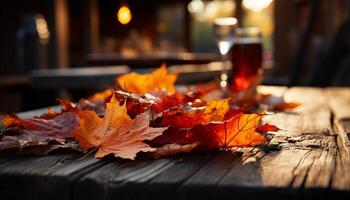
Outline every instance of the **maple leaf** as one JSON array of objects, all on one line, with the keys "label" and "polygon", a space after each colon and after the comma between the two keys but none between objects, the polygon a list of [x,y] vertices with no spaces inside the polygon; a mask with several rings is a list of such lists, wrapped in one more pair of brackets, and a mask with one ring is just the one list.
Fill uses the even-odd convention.
[{"label": "maple leaf", "polygon": [[38,136],[51,136],[57,138],[67,138],[72,137],[71,131],[77,126],[77,119],[75,114],[73,113],[63,113],[52,119],[48,120],[39,118],[25,119],[21,119],[21,124],[24,128],[26,132],[34,134]]},{"label": "maple leaf", "polygon": [[192,128],[194,125],[207,122],[207,120],[204,116],[202,112],[194,113],[196,112],[185,112],[177,110],[170,110],[172,111],[165,112],[162,117],[162,119],[160,125],[163,126],[170,126],[174,128]]},{"label": "maple leaf", "polygon": [[230,98],[226,98],[228,99],[214,100],[210,101],[204,110],[203,114],[207,117],[207,121],[221,121],[224,119],[225,115],[229,110],[229,104]]},{"label": "maple leaf", "polygon": [[72,113],[62,113],[51,119],[39,118],[41,117],[36,117],[29,119],[21,119],[14,115],[4,115],[4,120],[2,125],[7,126],[21,126],[26,132],[42,136],[54,136],[58,138],[64,138],[71,137],[70,131],[75,128],[76,124],[76,115]]},{"label": "maple leaf", "polygon": [[229,117],[242,113],[242,111],[229,108],[229,99],[224,99],[222,100],[214,100],[210,102],[205,108],[200,110],[196,112],[187,112],[181,109],[171,110],[164,112],[159,125],[162,126],[169,126],[169,128],[161,135],[151,141],[151,144],[157,146],[173,143],[184,144],[188,144],[189,142],[190,134],[189,130],[198,124],[204,125],[208,123],[212,123],[214,121],[221,121]]},{"label": "maple leaf", "polygon": [[146,112],[139,115],[133,120],[128,116],[127,112],[126,105],[120,105],[113,94],[112,100],[106,105],[106,111],[104,117],[100,118],[95,112],[89,110],[83,111],[79,111],[78,115],[80,116],[79,125],[80,125],[78,129],[74,131],[74,135],[84,149],[98,148],[98,150],[94,157],[101,157],[112,153],[117,157],[119,157],[134,160],[138,152],[147,152],[156,150],[144,142],[144,140],[150,140],[162,134],[162,133],[166,128],[155,128],[149,127],[151,117],[150,113]]},{"label": "maple leaf", "polygon": [[258,99],[259,103],[268,105],[270,109],[278,111],[293,109],[301,105],[300,103],[296,102],[286,102],[284,98],[282,97],[274,96],[271,94],[260,94]]},{"label": "maple leaf", "polygon": [[256,130],[256,131],[260,133],[264,133],[272,131],[272,132],[281,130],[277,127],[277,126],[266,123],[266,124],[263,125],[258,127]]},{"label": "maple leaf", "polygon": [[267,141],[265,137],[255,131],[259,125],[260,120],[263,115],[255,114],[238,114],[225,121],[221,122],[213,122],[206,125],[202,125],[200,124],[191,129],[193,142],[198,141],[205,149],[224,148],[230,148],[236,146],[252,146],[261,144]]},{"label": "maple leaf", "polygon": [[226,113],[230,110],[229,105],[229,103],[230,99],[224,99],[220,100],[214,100],[208,103],[208,104],[204,109],[199,111],[200,112],[186,112],[179,109],[177,110],[171,110],[167,112],[164,113],[162,118],[161,125],[163,126],[167,126],[171,125],[172,127],[181,128],[191,128],[195,125],[200,123],[203,124],[215,121],[222,121],[225,117]]},{"label": "maple leaf", "polygon": [[49,107],[47,113],[45,113],[37,117],[37,116],[33,118],[48,119],[52,119],[61,114],[61,111],[60,113],[56,112],[53,108]]},{"label": "maple leaf", "polygon": [[19,126],[21,122],[20,118],[17,115],[13,114],[9,114],[11,115],[3,114],[5,115],[0,115],[0,116],[2,119],[1,125],[4,126],[8,127],[9,126]]},{"label": "maple leaf", "polygon": [[105,111],[105,107],[104,102],[92,102],[86,99],[80,99],[78,103],[73,103],[67,100],[59,99],[56,100],[61,104],[62,108],[62,112],[72,112],[76,113],[80,111],[81,110],[90,110],[95,111],[98,115],[102,116],[103,115]]},{"label": "maple leaf", "polygon": [[7,121],[11,118],[15,120],[15,122],[9,123],[5,120],[3,124],[9,127],[7,129],[2,130],[2,135],[0,143],[0,150],[17,147],[20,148],[32,146],[43,145],[47,145],[51,142],[54,141],[60,144],[65,144],[67,138],[72,138],[73,136],[71,133],[73,129],[75,129],[77,125],[77,116],[73,113],[62,113],[51,119],[47,119],[35,117],[30,119],[21,119],[17,117],[5,116],[5,118],[8,118]]},{"label": "maple leaf", "polygon": [[76,106],[75,104],[67,100],[61,99],[57,99],[57,100],[61,105],[63,111],[72,112],[73,112],[77,111]]},{"label": "maple leaf", "polygon": [[281,102],[283,103],[279,103],[272,106],[273,110],[284,110],[293,109],[301,105],[299,104],[301,103],[295,102]]},{"label": "maple leaf", "polygon": [[169,92],[170,93],[174,93],[175,91],[174,84],[176,80],[177,76],[178,75],[172,74],[168,74],[167,70],[165,65],[162,65],[161,67],[154,71],[148,74],[144,74],[132,73],[126,74],[119,77],[118,76],[116,80],[120,88],[128,92],[142,94],[161,90],[165,90]]},{"label": "maple leaf", "polygon": [[94,95],[88,98],[89,101],[96,102],[104,102],[107,98],[111,97],[113,93],[113,89],[107,89],[105,90],[104,90],[100,92],[95,93]]},{"label": "maple leaf", "polygon": [[196,94],[198,99],[199,98],[200,98],[205,95],[213,91],[218,90],[220,89],[218,84],[214,82],[209,82],[211,83],[199,84],[195,85],[194,87],[189,90],[189,92],[192,92]]},{"label": "maple leaf", "polygon": [[126,106],[128,115],[133,119],[139,114],[140,114],[146,111],[150,106],[150,105],[154,103],[154,99],[147,98],[142,96],[126,92],[118,90],[116,91],[115,92],[115,98],[120,102],[126,102]]},{"label": "maple leaf", "polygon": [[152,109],[156,111],[157,112],[162,112],[173,107],[178,106],[179,106],[185,103],[184,101],[184,97],[180,94],[176,92],[174,94],[168,95],[170,94],[161,93],[159,96],[161,100],[161,102],[155,103],[152,105]]},{"label": "maple leaf", "polygon": [[162,135],[159,136],[148,142],[152,147],[160,147],[167,144],[177,143],[178,144],[183,145],[188,144],[193,142],[190,140],[192,136],[189,128],[185,128],[181,129],[170,126],[167,130],[164,131]]}]

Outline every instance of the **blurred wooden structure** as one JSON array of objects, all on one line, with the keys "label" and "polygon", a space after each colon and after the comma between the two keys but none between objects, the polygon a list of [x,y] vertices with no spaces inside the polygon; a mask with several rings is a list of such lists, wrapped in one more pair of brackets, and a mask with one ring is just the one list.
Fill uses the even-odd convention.
[{"label": "blurred wooden structure", "polygon": [[[33,91],[31,84],[32,78],[29,72],[39,67],[30,65],[24,74],[16,67],[18,63],[16,37],[21,18],[26,15],[33,15],[40,12],[46,19],[50,29],[49,57],[49,69],[85,67],[89,66],[120,65],[127,65],[133,68],[158,67],[161,63],[166,62],[170,65],[204,64],[218,59],[214,54],[169,53],[165,55],[161,53],[153,53],[131,57],[122,56],[115,53],[104,53],[101,48],[103,38],[116,37],[116,32],[119,38],[125,37],[131,29],[144,30],[154,42],[157,30],[156,17],[157,9],[164,5],[177,4],[185,10],[190,0],[182,0],[168,1],[164,0],[134,1],[128,1],[135,12],[135,21],[125,27],[115,22],[115,13],[121,1],[76,0],[72,1],[64,0],[24,0],[0,1],[0,20],[2,27],[0,34],[0,72],[1,76],[0,87],[1,100],[5,98],[7,102],[14,104],[10,106],[0,106],[0,112],[22,111],[24,102],[36,102],[31,97],[43,98],[39,96],[45,93],[54,96],[50,91]],[[318,76],[318,69],[334,38],[335,34],[343,22],[349,18],[350,1],[344,0],[327,1],[323,0],[274,0],[274,7],[275,30],[274,37],[274,67],[268,71],[267,84],[274,84],[307,85],[315,83],[311,77]],[[185,50],[191,50],[191,26],[189,13],[185,12],[183,18],[184,39],[180,43],[184,45]],[[241,22],[245,15],[245,10],[242,6],[242,0],[232,0],[236,2],[236,16]],[[339,81],[337,85],[349,85],[348,81]],[[341,77],[346,77],[346,73],[336,72]],[[60,79],[67,80],[57,76],[51,81]],[[328,76],[333,73],[322,73]],[[64,82],[66,86],[70,82]],[[325,79],[330,77],[321,77]]]},{"label": "blurred wooden structure", "polygon": [[207,64],[214,61],[220,60],[219,56],[215,54],[205,53],[201,54],[187,53],[166,53],[162,54],[154,54],[135,56],[137,57],[126,58],[119,55],[111,54],[87,54],[87,63],[90,65],[98,65],[102,66],[107,65],[127,65],[133,68],[153,68],[161,66],[163,64],[170,66],[174,65],[197,64]]},{"label": "blurred wooden structure", "polygon": [[275,1],[275,33],[274,42],[275,50],[273,75],[288,75],[290,79],[289,85],[307,85],[312,84],[312,78],[317,75],[317,68],[319,68],[326,51],[328,50],[336,35],[336,34],[342,23],[349,19],[350,11],[350,2],[345,0],[328,1],[320,0],[287,0],[283,1]]}]

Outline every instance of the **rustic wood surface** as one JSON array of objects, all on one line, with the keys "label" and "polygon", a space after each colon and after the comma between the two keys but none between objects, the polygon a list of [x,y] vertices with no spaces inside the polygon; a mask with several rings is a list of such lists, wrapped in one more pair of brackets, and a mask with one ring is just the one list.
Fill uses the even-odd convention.
[{"label": "rustic wood surface", "polygon": [[[196,154],[183,155],[155,160],[146,158],[140,158],[135,161],[129,161],[115,158],[111,156],[101,159],[96,159],[89,157],[81,159],[82,155],[78,153],[57,151],[46,156],[19,155],[9,152],[0,152],[0,199],[161,199],[269,199],[346,199],[350,194],[350,88],[329,88],[325,89],[309,88],[262,87],[258,89],[263,92],[271,92],[277,95],[284,95],[287,101],[298,101],[303,105],[289,112],[280,112],[266,118],[265,121],[273,123],[283,129],[279,133],[269,136],[272,138],[268,144],[262,147],[246,148],[237,148],[229,152],[212,152]],[[31,113],[25,113],[21,116],[29,116]]]}]

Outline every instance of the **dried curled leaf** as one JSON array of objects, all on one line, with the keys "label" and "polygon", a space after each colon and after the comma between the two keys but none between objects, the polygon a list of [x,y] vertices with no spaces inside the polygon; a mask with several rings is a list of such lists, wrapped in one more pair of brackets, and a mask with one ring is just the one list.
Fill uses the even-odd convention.
[{"label": "dried curled leaf", "polygon": [[105,106],[104,102],[94,102],[81,98],[77,104],[73,103],[67,100],[59,99],[57,99],[59,103],[60,103],[62,108],[62,112],[72,112],[76,113],[80,111],[81,110],[90,110],[95,111],[98,115],[103,116],[105,111]]},{"label": "dried curled leaf", "polygon": [[134,160],[138,152],[145,152],[154,151],[155,149],[150,147],[148,144],[144,143],[144,140],[151,140],[160,135],[167,128],[156,128],[148,127],[152,116],[147,112],[143,113],[139,115],[133,120],[128,116],[125,104],[121,106],[114,96],[113,96],[110,103],[107,103],[106,112],[104,117],[100,118],[95,112],[87,110],[78,112],[80,118],[79,123],[79,128],[74,131],[74,135],[84,149],[98,148],[98,150],[94,157],[101,157],[112,153],[117,157],[125,158]]},{"label": "dried curled leaf", "polygon": [[296,102],[286,102],[284,98],[282,97],[274,96],[271,94],[260,94],[259,97],[259,103],[267,105],[271,110],[281,111],[293,109],[301,105],[300,103]]},{"label": "dried curled leaf", "polygon": [[281,130],[277,127],[277,126],[266,123],[266,124],[263,125],[258,127],[256,130],[257,132],[262,133],[273,132]]},{"label": "dried curled leaf", "polygon": [[190,93],[188,92],[194,93],[194,94],[197,98],[201,98],[209,93],[213,91],[220,90],[219,86],[218,84],[214,82],[209,82],[211,83],[199,84],[198,84],[191,88],[186,92]]},{"label": "dried curled leaf", "polygon": [[75,104],[67,100],[61,99],[57,99],[57,100],[60,104],[62,108],[63,111],[72,112],[73,112],[77,111],[76,106]]},{"label": "dried curled leaf", "polygon": [[161,67],[151,73],[147,74],[130,73],[119,77],[116,80],[120,88],[128,92],[140,94],[162,90],[166,90],[170,93],[174,93],[175,91],[174,85],[177,77],[177,75],[173,74],[168,74],[167,70],[165,65],[162,65]]},{"label": "dried curled leaf", "polygon": [[281,111],[286,110],[293,109],[301,105],[299,104],[301,103],[295,102],[284,102],[280,103],[273,105],[273,110],[283,110]]},{"label": "dried curled leaf", "polygon": [[162,157],[166,157],[175,155],[183,153],[188,153],[194,150],[199,144],[198,142],[195,143],[183,145],[177,144],[169,144],[163,145],[163,146],[156,149],[156,151],[150,153],[151,156],[157,159]]}]

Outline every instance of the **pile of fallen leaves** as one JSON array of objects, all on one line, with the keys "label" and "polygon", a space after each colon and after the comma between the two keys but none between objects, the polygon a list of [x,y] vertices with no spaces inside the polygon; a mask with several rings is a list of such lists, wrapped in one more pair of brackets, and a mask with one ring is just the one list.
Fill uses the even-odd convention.
[{"label": "pile of fallen leaves", "polygon": [[[267,132],[279,130],[275,125],[261,124],[261,119],[266,115],[262,113],[255,113],[237,106],[234,96],[220,99],[212,99],[212,94],[219,90],[216,84],[204,84],[191,87],[181,92],[176,91],[174,86],[177,76],[167,72],[166,67],[163,66],[149,74],[130,73],[116,78],[116,87],[96,94],[90,98],[74,103],[64,100],[59,100],[62,108],[60,113],[50,110],[44,115],[28,119],[21,119],[15,115],[3,115],[2,125],[4,126],[0,134],[0,150],[16,148],[28,152],[45,154],[57,148],[66,148],[78,150],[88,153],[94,152],[96,157],[103,157],[109,154],[113,154],[117,157],[129,159],[135,159],[139,152],[143,152],[156,158],[194,151],[206,151],[216,149],[229,149],[233,147],[239,147],[259,145],[266,143],[268,139],[263,135]],[[283,104],[284,107],[293,106],[289,104]]]}]

